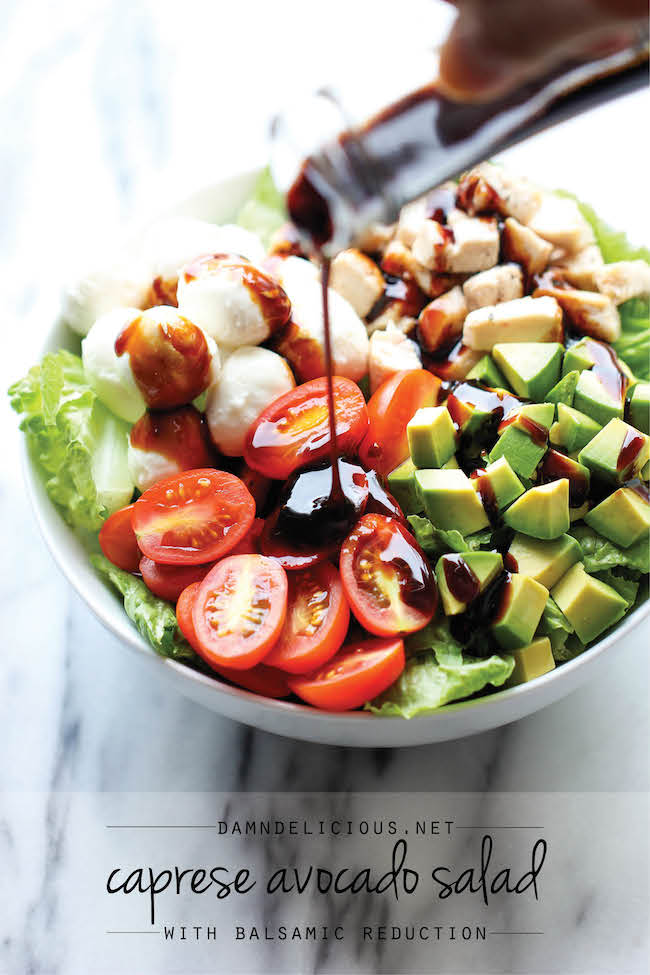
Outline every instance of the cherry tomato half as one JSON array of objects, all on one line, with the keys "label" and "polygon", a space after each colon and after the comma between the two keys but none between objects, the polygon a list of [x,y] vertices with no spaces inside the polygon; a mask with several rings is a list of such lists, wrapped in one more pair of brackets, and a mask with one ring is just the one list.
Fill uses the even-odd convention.
[{"label": "cherry tomato half", "polygon": [[[327,455],[330,447],[327,388],[327,379],[319,378],[305,383],[279,397],[263,411],[248,431],[244,453],[245,460],[250,467],[272,478],[283,480],[299,467],[313,463]],[[368,414],[362,392],[353,381],[341,377],[334,377],[333,382],[338,449],[341,454],[353,452],[364,436],[368,427]]]},{"label": "cherry tomato half", "polygon": [[287,539],[277,531],[277,524],[279,513],[279,508],[265,519],[265,523],[260,538],[260,550],[264,555],[274,559],[287,571],[293,571],[305,569],[325,561],[337,551],[338,545],[334,544],[325,546],[309,545],[299,545]]},{"label": "cherry tomato half", "polygon": [[434,577],[426,558],[411,534],[397,520],[378,514],[366,514],[359,521],[342,546],[340,560],[340,572],[346,596],[353,612],[360,623],[371,633],[381,636],[390,636],[417,631],[429,623],[435,614],[438,595]]},{"label": "cherry tomato half", "polygon": [[403,671],[405,664],[404,644],[401,639],[370,639],[348,644],[341,649],[339,653],[311,674],[289,677],[288,682],[291,690],[300,698],[318,708],[331,711],[343,711],[356,708],[373,699],[393,684]]},{"label": "cherry tomato half", "polygon": [[265,521],[261,518],[255,518],[249,531],[244,537],[229,553],[229,555],[252,554],[260,554],[259,541],[265,526]]},{"label": "cherry tomato half", "polygon": [[338,571],[328,562],[299,573],[292,573],[289,577],[289,591],[287,615],[281,637],[265,659],[267,664],[292,673],[305,673],[313,670],[335,655],[342,644],[348,629],[350,613]]},{"label": "cherry tomato half", "polygon": [[409,450],[406,429],[408,423],[420,407],[435,406],[441,381],[423,368],[397,373],[380,385],[368,403],[369,429],[359,448],[359,456],[364,466],[386,475],[409,457]]},{"label": "cherry tomato half", "polygon": [[135,503],[131,520],[142,553],[156,562],[166,564],[200,564],[217,560],[235,547],[249,531],[255,516],[255,501],[239,478],[229,473],[210,469],[199,469],[182,473],[162,480],[143,493]]},{"label": "cherry tomato half", "polygon": [[127,572],[138,572],[141,554],[132,525],[132,516],[134,505],[131,504],[115,512],[109,516],[102,526],[99,533],[99,542],[103,553],[113,564]]},{"label": "cherry tomato half", "polygon": [[176,602],[182,593],[191,583],[200,582],[211,569],[215,563],[196,565],[171,565],[159,564],[144,555],[139,562],[139,569],[146,586],[154,595],[171,602]]},{"label": "cherry tomato half", "polygon": [[210,666],[246,669],[253,667],[268,653],[280,635],[286,615],[288,583],[284,570],[275,560],[254,554],[229,556],[217,563],[202,581],[192,609],[192,616],[197,642],[197,651]]}]

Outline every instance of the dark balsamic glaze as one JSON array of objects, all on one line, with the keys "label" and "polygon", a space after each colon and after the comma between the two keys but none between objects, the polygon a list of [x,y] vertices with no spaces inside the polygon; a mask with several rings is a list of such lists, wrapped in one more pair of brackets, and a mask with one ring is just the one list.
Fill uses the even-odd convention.
[{"label": "dark balsamic glaze", "polygon": [[512,598],[512,584],[511,573],[506,571],[497,599],[495,601],[496,610],[492,619],[494,623],[498,622],[504,618]]},{"label": "dark balsamic glaze", "polygon": [[583,472],[577,464],[560,452],[551,448],[547,452],[538,470],[539,483],[548,483],[565,477],[569,482],[569,505],[573,508],[581,507],[587,500],[589,495],[590,479],[588,475]]},{"label": "dark balsamic glaze", "polygon": [[465,649],[477,656],[486,656],[494,652],[501,652],[490,630],[491,624],[497,619],[502,606],[510,574],[502,571],[468,606],[465,612],[450,618],[450,630],[455,639],[462,644]]},{"label": "dark balsamic glaze", "polygon": [[364,470],[357,464],[342,458],[336,458],[337,478],[333,479],[333,464],[329,461],[298,471],[291,477],[281,495],[277,526],[278,533],[307,544],[324,544],[342,539],[365,510],[369,495],[368,479]]},{"label": "dark balsamic glaze", "polygon": [[456,198],[457,197],[455,186],[451,185],[444,185],[431,191],[426,198],[426,217],[435,221],[443,225],[447,223],[449,213],[457,207]]},{"label": "dark balsamic glaze", "polygon": [[621,446],[617,460],[617,471],[622,472],[626,471],[633,465],[645,442],[645,437],[632,428],[631,428],[627,430]]},{"label": "dark balsamic glaze", "polygon": [[514,574],[518,572],[519,568],[518,563],[516,559],[510,552],[503,553],[503,562],[505,570],[509,573]]},{"label": "dark balsamic glaze", "polygon": [[501,517],[497,500],[492,484],[489,477],[484,469],[479,468],[471,472],[470,477],[476,481],[476,489],[479,495],[487,516],[491,524],[496,525],[501,522]]},{"label": "dark balsamic glaze", "polygon": [[384,291],[374,304],[366,317],[367,322],[371,323],[395,302],[400,302],[400,311],[402,316],[416,318],[427,303],[429,299],[414,280],[407,279],[384,273],[385,286]]},{"label": "dark balsamic glaze", "polygon": [[635,493],[646,503],[650,504],[650,492],[647,484],[646,484],[637,478],[624,484],[624,486]]},{"label": "dark balsamic glaze", "polygon": [[428,614],[436,603],[437,592],[432,571],[425,556],[406,528],[399,524],[398,530],[387,531],[383,525],[360,523],[351,537],[358,532],[364,541],[355,546],[355,574],[362,587],[366,587],[372,599],[387,606],[390,601],[383,587],[376,584],[373,573],[368,573],[367,569],[357,568],[357,563],[363,560],[381,566],[382,575],[393,575],[399,586],[401,601],[424,614]]},{"label": "dark balsamic glaze", "polygon": [[443,567],[446,584],[452,596],[460,602],[466,604],[471,603],[478,595],[480,591],[480,582],[468,563],[459,554],[448,554],[443,557]]},{"label": "dark balsamic glaze", "polygon": [[237,274],[252,299],[258,306],[271,333],[276,331],[288,322],[291,315],[291,304],[287,295],[275,279],[245,259],[233,254],[215,254],[201,256],[186,266],[183,272],[184,279],[188,283],[212,271],[222,267],[230,269]]},{"label": "dark balsamic glaze", "polygon": [[130,433],[130,442],[133,447],[147,451],[155,451],[177,464],[180,471],[202,468],[213,467],[215,460],[215,453],[210,445],[205,418],[193,406],[189,405],[167,412],[146,412],[133,426]]},{"label": "dark balsamic glaze", "polygon": [[365,511],[369,513],[376,513],[395,518],[406,525],[406,520],[397,501],[383,486],[374,470],[369,470],[365,472],[368,486],[368,499]]},{"label": "dark balsamic glaze", "polygon": [[510,415],[500,423],[498,430],[499,435],[510,425],[516,422],[518,427],[524,430],[530,437],[533,442],[538,446],[543,446],[547,443],[548,431],[543,425],[537,423],[527,416],[520,413]]}]

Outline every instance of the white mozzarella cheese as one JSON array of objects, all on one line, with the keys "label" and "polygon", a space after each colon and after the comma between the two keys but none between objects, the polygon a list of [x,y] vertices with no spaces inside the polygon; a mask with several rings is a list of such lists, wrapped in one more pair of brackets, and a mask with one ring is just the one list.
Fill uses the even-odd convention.
[{"label": "white mozzarella cheese", "polygon": [[119,357],[115,351],[115,341],[120,334],[141,312],[136,308],[117,308],[102,315],[94,324],[82,342],[82,357],[85,373],[92,387],[101,401],[116,415],[129,422],[135,423],[145,411],[146,405],[143,395],[137,385],[132,372],[128,351]]}]

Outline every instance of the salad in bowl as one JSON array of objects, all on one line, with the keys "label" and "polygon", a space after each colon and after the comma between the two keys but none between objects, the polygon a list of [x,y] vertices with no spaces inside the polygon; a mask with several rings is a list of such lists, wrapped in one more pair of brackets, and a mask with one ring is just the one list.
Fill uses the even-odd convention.
[{"label": "salad in bowl", "polygon": [[598,644],[647,598],[649,565],[650,377],[650,252],[634,248],[570,195],[548,191],[486,162],[403,208],[395,225],[375,225],[331,262],[328,291],[334,379],[328,390],[320,266],[303,248],[266,171],[232,224],[216,224],[193,217],[173,216],[152,225],[112,264],[92,270],[65,291],[63,341],[9,390],[35,470],[55,509],[82,544],[95,571],[123,600],[125,615],[156,652],[205,680],[295,708],[410,718],[540,681]]}]

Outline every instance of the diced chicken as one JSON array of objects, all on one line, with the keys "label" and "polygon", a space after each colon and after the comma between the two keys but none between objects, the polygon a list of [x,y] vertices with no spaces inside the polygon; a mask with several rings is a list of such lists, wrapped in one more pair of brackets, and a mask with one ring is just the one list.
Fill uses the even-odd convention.
[{"label": "diced chicken", "polygon": [[427,220],[428,211],[427,200],[425,195],[405,205],[400,212],[396,232],[396,238],[407,247],[412,247],[416,237],[422,226],[423,222]]},{"label": "diced chicken", "polygon": [[438,360],[428,364],[428,368],[442,380],[446,382],[463,381],[471,370],[483,357],[485,352],[472,349],[458,341],[445,359]]},{"label": "diced chicken", "polygon": [[473,349],[490,351],[496,343],[513,342],[561,342],[563,338],[562,310],[554,297],[532,297],[528,296],[513,301],[477,309],[468,314],[465,320],[463,332],[463,343]]},{"label": "diced chicken", "polygon": [[633,261],[622,261],[602,266],[594,272],[594,280],[598,290],[612,299],[616,306],[632,298],[650,293],[650,266],[643,260],[635,260]]},{"label": "diced chicken", "polygon": [[501,245],[503,254],[508,260],[516,262],[523,267],[528,278],[543,272],[548,265],[553,248],[552,244],[542,238],[533,231],[512,217],[508,217],[505,222],[501,237]]},{"label": "diced chicken", "polygon": [[360,317],[365,318],[384,291],[384,277],[374,261],[357,249],[349,249],[339,253],[332,261],[330,279],[330,287],[345,298]]},{"label": "diced chicken", "polygon": [[582,215],[576,202],[568,198],[560,197],[553,193],[545,193],[541,205],[530,220],[524,222],[538,235],[570,255],[583,249],[595,240],[592,228]]},{"label": "diced chicken", "polygon": [[374,332],[371,337],[369,347],[369,376],[371,393],[375,392],[379,385],[397,372],[421,368],[421,355],[417,343],[410,339],[400,330],[394,327],[390,327],[385,330]]},{"label": "diced chicken", "polygon": [[542,192],[526,179],[513,175],[501,167],[487,162],[475,167],[461,179],[457,194],[458,206],[471,215],[498,212],[507,217],[513,217],[522,223],[528,223],[542,203]]},{"label": "diced chicken", "polygon": [[565,288],[543,287],[534,291],[534,298],[549,296],[557,302],[578,332],[609,343],[613,342],[620,336],[621,330],[620,316],[612,299],[596,292]]},{"label": "diced chicken", "polygon": [[402,309],[402,302],[394,300],[389,302],[387,306],[378,316],[367,323],[367,333],[370,337],[377,331],[381,331],[391,326],[393,326],[406,335],[410,335],[417,323],[417,319],[410,315],[403,314]]},{"label": "diced chicken", "polygon": [[423,347],[432,354],[448,347],[461,335],[467,311],[467,304],[461,287],[457,286],[448,292],[429,303],[422,311],[418,320],[418,337]]},{"label": "diced chicken", "polygon": [[467,312],[489,305],[494,305],[523,297],[523,277],[521,269],[518,264],[506,264],[497,266],[470,277],[463,285],[463,291],[467,304]]},{"label": "diced chicken", "polygon": [[395,224],[371,223],[362,233],[356,241],[356,245],[360,250],[370,254],[382,254],[385,250],[389,243],[395,236],[397,225]]},{"label": "diced chicken", "polygon": [[499,234],[496,220],[488,217],[468,217],[462,210],[453,210],[448,217],[448,225],[443,226],[434,220],[425,220],[413,244],[413,253],[418,261],[433,270],[456,273],[471,273],[489,269],[497,264],[499,255]]},{"label": "diced chicken", "polygon": [[389,275],[415,281],[420,289],[429,297],[434,298],[446,292],[458,282],[458,277],[450,275],[433,272],[418,262],[409,248],[396,239],[388,245],[381,261],[381,267],[384,272]]},{"label": "diced chicken", "polygon": [[305,255],[299,233],[295,225],[288,221],[275,231],[271,238],[269,249],[269,255],[283,257],[293,256],[304,257]]},{"label": "diced chicken", "polygon": [[562,277],[576,288],[591,291],[598,291],[595,275],[598,270],[603,267],[604,263],[599,247],[596,243],[591,243],[572,256],[564,256],[553,263],[553,270],[558,269]]}]

